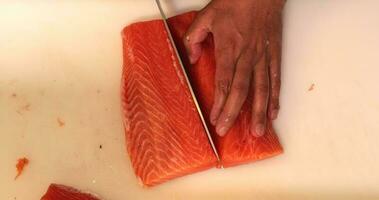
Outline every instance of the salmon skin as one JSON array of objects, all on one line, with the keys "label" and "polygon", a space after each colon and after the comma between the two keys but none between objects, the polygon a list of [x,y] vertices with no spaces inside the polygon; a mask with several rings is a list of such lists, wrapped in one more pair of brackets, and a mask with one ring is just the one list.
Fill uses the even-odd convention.
[{"label": "salmon skin", "polygon": [[100,199],[91,194],[87,193],[83,193],[76,189],[71,187],[58,184],[51,184],[48,189],[46,193],[41,199],[42,200],[100,200]]},{"label": "salmon skin", "polygon": [[263,159],[282,153],[283,150],[273,129],[271,121],[267,124],[267,133],[262,137],[257,138],[249,133],[252,99],[250,94],[243,107],[240,115],[235,124],[225,137],[219,137],[216,133],[214,127],[210,125],[209,116],[214,96],[214,85],[215,67],[214,48],[211,36],[204,43],[204,47],[201,58],[195,65],[191,65],[188,58],[182,41],[185,33],[196,15],[196,12],[190,12],[167,19],[171,32],[202,110],[207,122],[221,159],[221,163],[218,163],[210,145],[193,101],[169,39],[162,20],[157,20],[135,23],[126,27],[122,32],[123,40],[123,59],[124,57],[121,91],[123,114],[127,149],[135,174],[144,186],[153,186],[174,178],[218,166],[227,167]]}]

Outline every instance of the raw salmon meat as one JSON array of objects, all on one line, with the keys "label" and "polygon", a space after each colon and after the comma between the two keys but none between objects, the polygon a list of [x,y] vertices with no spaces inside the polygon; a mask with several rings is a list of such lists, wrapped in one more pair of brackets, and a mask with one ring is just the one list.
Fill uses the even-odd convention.
[{"label": "raw salmon meat", "polygon": [[27,158],[23,157],[23,158],[18,159],[18,161],[16,165],[17,173],[17,174],[14,179],[16,180],[22,173],[26,165],[27,166],[29,164],[29,160]]},{"label": "raw salmon meat", "polygon": [[124,54],[124,63],[122,83],[122,97],[125,119],[126,139],[127,147],[135,173],[142,183],[148,187],[176,177],[213,167],[217,162],[207,138],[186,83],[178,61],[174,53],[161,19],[155,21],[132,24],[123,30]]},{"label": "raw salmon meat", "polygon": [[101,200],[99,199],[93,195],[88,193],[83,193],[78,190],[74,188],[62,185],[56,184],[51,184],[48,189],[46,193],[41,199],[42,200]]},{"label": "raw salmon meat", "polygon": [[156,20],[136,23],[128,26],[122,31],[123,41],[123,55],[124,59],[122,79],[122,101],[127,149],[136,175],[145,186],[152,186],[177,177],[218,166],[226,167],[259,160],[280,154],[283,150],[273,129],[271,121],[267,122],[267,130],[264,136],[256,138],[249,132],[252,98],[250,94],[244,105],[237,121],[225,137],[220,137],[216,134],[215,129],[208,120],[213,102],[215,67],[214,49],[211,36],[205,41],[201,59],[194,65],[190,64],[182,41],[184,34],[196,16],[196,12],[191,12],[173,17],[168,20],[170,28],[194,90],[209,127],[222,163],[218,163],[210,145],[186,83],[181,69],[169,39],[162,20]]}]

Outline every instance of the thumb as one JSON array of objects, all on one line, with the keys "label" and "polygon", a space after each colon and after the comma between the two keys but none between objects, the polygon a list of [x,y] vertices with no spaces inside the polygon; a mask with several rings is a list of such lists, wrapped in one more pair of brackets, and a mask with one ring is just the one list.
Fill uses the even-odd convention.
[{"label": "thumb", "polygon": [[193,64],[197,62],[201,55],[202,49],[202,43],[207,37],[210,32],[210,29],[211,19],[206,13],[200,12],[198,14],[188,30],[183,39],[184,39],[184,44],[186,48],[191,64]]}]

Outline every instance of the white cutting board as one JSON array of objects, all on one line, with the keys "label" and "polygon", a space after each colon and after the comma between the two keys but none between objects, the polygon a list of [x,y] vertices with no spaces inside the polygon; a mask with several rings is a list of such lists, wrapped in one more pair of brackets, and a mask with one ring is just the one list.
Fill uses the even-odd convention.
[{"label": "white cutting board", "polygon": [[[120,80],[122,59],[120,30],[126,25],[139,20],[160,17],[152,0],[42,1],[1,1],[0,8],[0,200],[38,200],[51,182],[60,183],[95,192],[107,200],[146,199],[300,199],[379,199],[379,20],[379,0],[292,0],[287,3],[285,20],[281,112],[275,126],[285,150],[283,155],[267,160],[224,170],[214,169],[181,178],[151,189],[144,189],[139,186],[131,168],[125,149],[120,107]],[[194,1],[166,0],[166,9],[172,14],[204,6],[206,1]],[[24,156],[30,159],[30,163],[18,179],[14,180],[16,159]],[[312,83],[316,84],[313,91],[307,91]],[[59,126],[58,119],[64,122],[64,126]]]}]

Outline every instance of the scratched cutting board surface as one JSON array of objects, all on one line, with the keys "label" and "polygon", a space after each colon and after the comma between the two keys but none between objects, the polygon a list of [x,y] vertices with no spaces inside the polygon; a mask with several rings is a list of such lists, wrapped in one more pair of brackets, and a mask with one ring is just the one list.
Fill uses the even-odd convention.
[{"label": "scratched cutting board surface", "polygon": [[[214,169],[177,179],[151,189],[141,188],[133,174],[125,149],[120,107],[120,83],[122,59],[120,30],[132,22],[160,17],[152,0],[42,1],[2,1],[0,6],[0,200],[24,200],[39,199],[51,182],[65,184],[96,193],[108,200],[143,199],[342,199],[379,199],[379,86],[378,82],[379,66],[379,2],[374,0],[318,0],[292,0],[287,3],[285,18],[281,111],[275,126],[285,150],[283,155],[264,161],[223,170]],[[167,1],[163,4],[170,15],[204,6],[206,1]],[[17,159],[24,156],[30,159],[30,163],[19,178],[15,181]],[[313,83],[313,90],[308,91]]]}]

